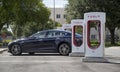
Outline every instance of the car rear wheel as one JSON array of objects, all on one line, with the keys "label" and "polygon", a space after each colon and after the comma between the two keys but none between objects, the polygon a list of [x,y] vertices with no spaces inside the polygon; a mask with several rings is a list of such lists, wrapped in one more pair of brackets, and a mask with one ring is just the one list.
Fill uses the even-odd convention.
[{"label": "car rear wheel", "polygon": [[63,55],[68,55],[70,53],[70,49],[71,50],[69,45],[65,43],[62,43],[59,47],[59,53]]},{"label": "car rear wheel", "polygon": [[20,55],[22,53],[20,45],[16,44],[15,44],[13,45],[12,45],[11,49],[11,53],[14,55]]}]

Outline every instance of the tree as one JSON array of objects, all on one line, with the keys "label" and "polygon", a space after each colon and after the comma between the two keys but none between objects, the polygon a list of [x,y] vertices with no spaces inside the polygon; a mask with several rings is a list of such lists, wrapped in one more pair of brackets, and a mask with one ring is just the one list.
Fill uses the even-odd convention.
[{"label": "tree", "polygon": [[12,36],[12,34],[9,30],[8,32],[8,28],[4,27],[3,29],[2,27],[1,33],[4,33],[8,36]]},{"label": "tree", "polygon": [[5,24],[8,24],[11,20],[13,15],[11,9],[12,11],[13,4],[11,1],[11,6],[9,8],[9,0],[8,1],[6,0],[0,0],[0,32],[2,28]]},{"label": "tree", "polygon": [[114,40],[115,36],[115,29],[120,27],[120,23],[119,25],[120,19],[120,8],[119,10],[120,5],[120,1],[118,0],[113,1],[115,0],[104,0],[106,1],[96,0],[98,1],[91,0],[91,3],[90,0],[86,0],[87,4],[92,7],[88,8],[91,9],[93,11],[101,11],[106,12],[106,17],[107,15],[106,20],[106,26],[109,30],[111,34],[111,44],[115,44],[115,38]]},{"label": "tree", "polygon": [[68,0],[69,4],[67,8],[65,9],[69,12],[67,13],[72,17],[70,18],[69,16],[70,19],[75,18],[73,19],[78,18],[83,18],[84,13],[87,12],[93,12],[95,11],[106,12],[106,26],[109,30],[111,34],[111,44],[115,44],[115,42],[114,38],[115,34],[113,33],[115,33],[115,29],[120,27],[120,23],[119,25],[120,19],[120,1],[118,0],[103,0],[105,1],[101,0]]},{"label": "tree", "polygon": [[67,21],[69,24],[71,20],[74,19],[80,19],[84,17],[84,13],[87,12],[86,5],[84,0],[68,0],[68,4],[69,3],[66,8],[67,16]]},{"label": "tree", "polygon": [[[50,19],[49,19],[47,23],[45,24],[44,25],[44,26],[39,25],[38,23],[32,22],[28,22],[28,24],[27,24],[22,28],[24,32],[23,31],[23,36],[25,36],[26,37],[31,35],[39,31],[44,30],[53,29],[53,25],[54,21]],[[60,26],[60,25],[62,25],[57,22],[55,22],[55,26],[56,25],[55,27]]]},{"label": "tree", "polygon": [[28,25],[33,24],[37,25],[37,29],[38,27],[41,28],[45,28],[45,26],[49,19],[50,13],[49,9],[46,7],[45,6],[42,2],[42,0],[0,0],[1,5],[0,6],[0,32],[2,28],[5,24],[13,26],[13,28],[12,28],[16,38],[23,35],[24,27]]},{"label": "tree", "polygon": [[[30,2],[30,0],[28,0],[30,3],[29,2],[29,6],[27,2],[27,1],[24,0],[22,0],[26,2],[25,5],[26,3],[26,7],[24,4],[24,7],[23,7],[25,11],[21,11],[24,13],[19,13],[22,15],[18,15],[17,19],[18,17],[18,19],[15,24],[17,24],[13,27],[17,27],[13,29],[15,29],[15,33],[17,36],[15,37],[19,37],[23,35],[27,35],[28,37],[28,35],[36,32],[42,29],[44,29],[46,24],[49,19],[50,11],[44,6],[45,5],[41,3],[43,2],[39,2],[39,1],[34,3],[34,2],[31,2],[33,1],[35,0],[31,0],[32,1]],[[21,34],[17,32],[19,32],[22,31],[22,33]],[[24,29],[27,27],[28,29]],[[28,30],[29,28],[31,30]]]}]

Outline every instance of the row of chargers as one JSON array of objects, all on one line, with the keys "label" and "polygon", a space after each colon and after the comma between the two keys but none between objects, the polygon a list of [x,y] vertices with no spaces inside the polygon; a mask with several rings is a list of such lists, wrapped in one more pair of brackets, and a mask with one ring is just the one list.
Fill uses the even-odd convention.
[{"label": "row of chargers", "polygon": [[[103,12],[91,12],[87,13],[84,13],[84,19],[75,19],[71,20],[71,24],[66,24],[68,25],[64,26],[64,29],[68,29],[70,30],[71,28],[72,32],[72,52],[68,55],[73,56],[84,56],[88,58],[103,58],[104,56],[104,50],[105,44],[104,46],[105,42],[104,44],[105,36],[105,30],[106,14]],[[95,33],[97,35],[92,37],[95,37],[95,39],[92,39],[91,35]]]}]

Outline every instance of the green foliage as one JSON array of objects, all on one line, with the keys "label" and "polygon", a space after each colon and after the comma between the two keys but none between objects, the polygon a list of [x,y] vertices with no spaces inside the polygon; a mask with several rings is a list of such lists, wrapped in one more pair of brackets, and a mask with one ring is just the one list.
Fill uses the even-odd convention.
[{"label": "green foliage", "polygon": [[111,42],[105,42],[105,46],[107,47],[114,46],[120,46],[120,41],[119,41],[114,44],[109,43]]},{"label": "green foliage", "polygon": [[67,14],[67,21],[69,24],[71,20],[74,19],[79,19],[84,17],[84,13],[87,11],[86,7],[85,0],[68,0],[68,4],[69,3],[66,8]]},{"label": "green foliage", "polygon": [[29,36],[34,33],[43,29],[43,26],[40,24],[38,24],[34,22],[28,22],[28,24],[23,27],[24,33],[23,31],[23,35],[26,36],[24,37]]},{"label": "green foliage", "polygon": [[[30,34],[36,31],[40,30],[45,29],[47,25],[46,25],[49,19],[50,13],[49,9],[46,7],[45,6],[42,2],[42,0],[0,0],[0,32],[1,30],[3,26],[3,25],[8,24],[6,25],[11,25],[13,33],[14,33],[15,38],[19,37],[26,33],[28,33],[28,30],[29,29],[30,29],[29,32],[32,31]],[[27,32],[23,32],[26,31],[27,31]],[[25,28],[29,28],[27,29]]]},{"label": "green foliage", "polygon": [[[47,28],[49,29],[52,29],[57,27],[61,27],[62,25],[59,23],[58,22],[55,22],[55,25],[54,25],[54,21],[52,19],[49,19],[49,21],[47,22],[47,26],[48,26]],[[55,26],[55,27],[54,27]]]},{"label": "green foliage", "polygon": [[1,33],[4,33],[8,36],[12,36],[11,32],[8,31],[6,27],[4,27],[3,29],[2,27]]},{"label": "green foliage", "polygon": [[76,26],[75,29],[75,33],[82,34],[83,34],[83,27],[81,26]]},{"label": "green foliage", "polygon": [[0,48],[2,45],[2,43],[0,43]]},{"label": "green foliage", "polygon": [[[41,24],[33,22],[27,22],[26,26],[25,24],[23,28],[22,26],[23,33],[23,37],[24,35],[25,37],[30,36],[30,35],[42,30],[44,30],[53,29],[54,27],[53,25],[54,21],[50,19],[49,19],[47,23],[45,24]],[[59,26],[60,26],[60,24],[56,22],[55,23],[55,27]]]},{"label": "green foliage", "polygon": [[96,47],[100,45],[99,44],[97,40],[94,40],[90,41],[90,43],[92,47]]},{"label": "green foliage", "polygon": [[3,40],[3,43],[7,42],[6,43],[12,42],[12,40],[10,39],[6,39],[8,40]]}]

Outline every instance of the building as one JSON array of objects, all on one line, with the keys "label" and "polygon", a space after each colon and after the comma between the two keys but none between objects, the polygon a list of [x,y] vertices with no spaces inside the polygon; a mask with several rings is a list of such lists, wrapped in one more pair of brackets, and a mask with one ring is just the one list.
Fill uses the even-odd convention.
[{"label": "building", "polygon": [[50,18],[53,20],[54,20],[54,15],[55,17],[55,21],[60,23],[61,24],[66,24],[66,18],[65,9],[63,8],[55,8],[55,15],[54,12],[54,8],[50,8],[51,12]]}]

